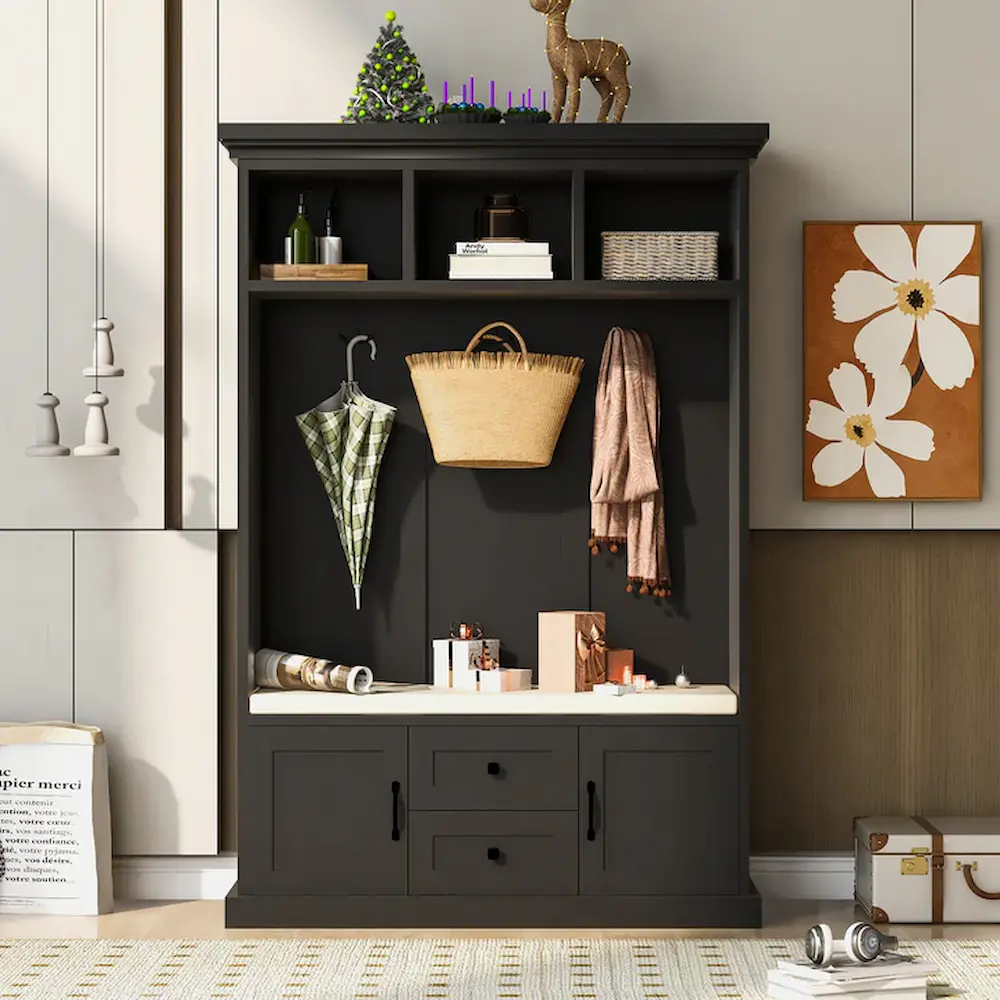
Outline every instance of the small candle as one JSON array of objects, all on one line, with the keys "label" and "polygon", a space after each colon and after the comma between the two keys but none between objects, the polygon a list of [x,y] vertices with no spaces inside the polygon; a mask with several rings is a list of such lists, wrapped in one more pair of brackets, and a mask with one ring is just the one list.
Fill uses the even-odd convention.
[{"label": "small candle", "polygon": [[530,87],[527,93],[527,106],[530,107],[532,106],[532,92]]},{"label": "small candle", "polygon": [[462,90],[462,99],[463,103],[467,103],[468,100],[467,95],[467,85],[463,83]]},{"label": "small candle", "polygon": [[490,88],[490,106],[495,108],[495,81],[491,81]]},{"label": "small candle", "polygon": [[512,98],[512,93],[510,90],[508,93],[508,108],[512,108],[513,107]]},{"label": "small candle", "polygon": [[444,81],[443,99],[444,103],[448,103],[448,82]]},{"label": "small candle", "polygon": [[542,96],[542,109],[547,111],[547,92],[543,89]]},{"label": "small candle", "polygon": [[470,77],[469,89],[469,102],[474,104],[475,102],[474,77]]},{"label": "small candle", "polygon": [[522,95],[521,106],[524,107],[525,105],[525,95],[523,92]]}]

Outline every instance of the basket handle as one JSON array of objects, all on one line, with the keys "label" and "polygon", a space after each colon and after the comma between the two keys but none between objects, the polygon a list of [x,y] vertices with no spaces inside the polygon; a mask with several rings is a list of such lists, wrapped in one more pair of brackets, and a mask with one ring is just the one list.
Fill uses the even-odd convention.
[{"label": "basket handle", "polygon": [[488,340],[497,342],[502,345],[505,351],[509,353],[515,353],[514,348],[501,337],[494,334],[487,333],[482,336],[482,340]]},{"label": "basket handle", "polygon": [[526,344],[523,338],[520,334],[514,327],[507,323],[502,321],[496,321],[485,326],[479,330],[469,343],[465,351],[466,354],[471,354],[474,348],[485,335],[491,330],[498,327],[503,327],[514,335],[520,347],[525,370],[530,370],[530,364]]}]

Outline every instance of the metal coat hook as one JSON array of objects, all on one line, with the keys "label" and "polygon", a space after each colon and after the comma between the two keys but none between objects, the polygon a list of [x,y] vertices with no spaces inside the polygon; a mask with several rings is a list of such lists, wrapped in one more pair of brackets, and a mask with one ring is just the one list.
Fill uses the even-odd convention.
[{"label": "metal coat hook", "polygon": [[353,357],[353,349],[358,343],[368,342],[370,345],[370,358],[373,362],[376,358],[377,348],[375,341],[370,337],[363,334],[359,334],[351,339],[347,345],[346,352],[347,382],[351,384],[355,383]]}]

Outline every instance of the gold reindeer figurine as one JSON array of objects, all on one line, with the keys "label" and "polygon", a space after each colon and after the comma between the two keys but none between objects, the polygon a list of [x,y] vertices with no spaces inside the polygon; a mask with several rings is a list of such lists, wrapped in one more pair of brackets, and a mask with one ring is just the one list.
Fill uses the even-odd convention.
[{"label": "gold reindeer figurine", "polygon": [[597,122],[606,122],[614,104],[613,123],[621,122],[628,104],[631,92],[627,71],[630,60],[621,44],[603,38],[578,40],[568,36],[565,19],[573,0],[529,0],[532,8],[546,15],[547,29],[546,52],[553,75],[553,96],[552,117],[554,122],[560,122],[565,104],[567,122],[574,123],[578,115],[581,95],[581,80],[590,79],[602,100]]}]

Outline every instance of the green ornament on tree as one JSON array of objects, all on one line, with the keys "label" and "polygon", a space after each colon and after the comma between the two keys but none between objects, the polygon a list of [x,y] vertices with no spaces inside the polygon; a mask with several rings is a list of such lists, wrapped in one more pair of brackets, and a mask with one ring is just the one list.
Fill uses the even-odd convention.
[{"label": "green ornament on tree", "polygon": [[[348,123],[395,121],[426,124],[435,120],[433,100],[429,95],[425,77],[416,56],[405,40],[403,27],[396,22],[396,11],[388,10],[373,47],[366,60],[342,121]],[[415,102],[414,92],[426,95]]]}]

